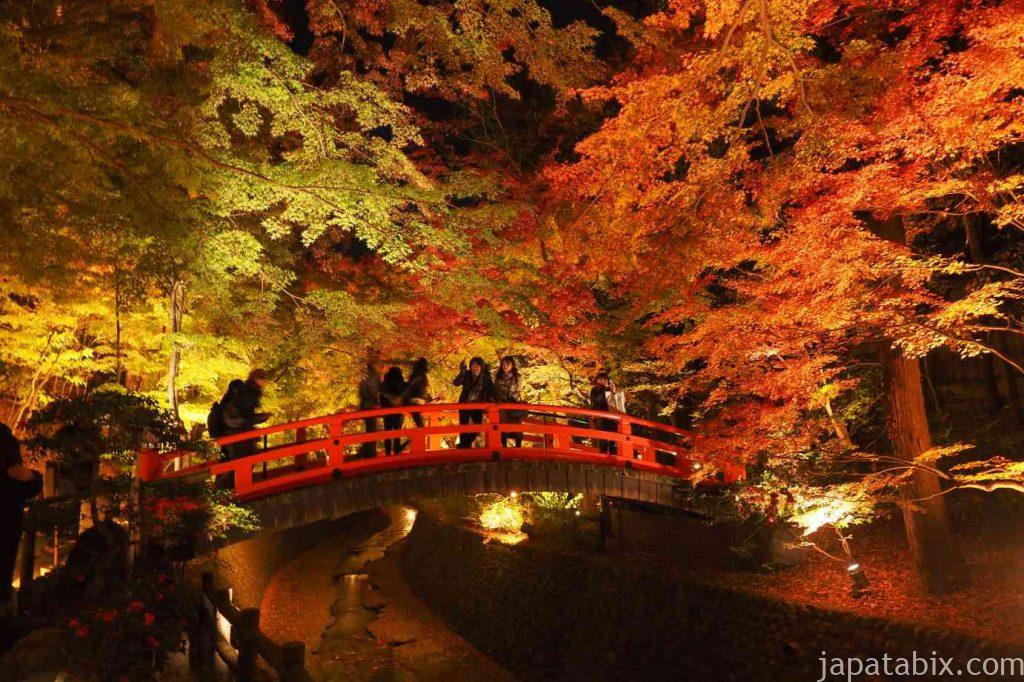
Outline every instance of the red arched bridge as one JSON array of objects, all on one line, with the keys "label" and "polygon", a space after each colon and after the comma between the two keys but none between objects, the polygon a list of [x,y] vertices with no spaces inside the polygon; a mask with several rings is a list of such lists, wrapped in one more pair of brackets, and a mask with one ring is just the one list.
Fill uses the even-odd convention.
[{"label": "red arched bridge", "polygon": [[[188,454],[145,452],[140,457],[140,477],[148,482],[200,476],[215,477],[220,485],[232,488],[239,499],[250,501],[262,517],[264,529],[277,530],[392,502],[441,495],[535,490],[588,493],[669,504],[682,481],[706,480],[731,483],[744,477],[742,466],[700,460],[690,452],[689,438],[683,430],[664,424],[627,415],[560,406],[482,403],[478,404],[431,404],[346,412],[265,427],[216,439],[228,452],[245,453],[222,461],[193,463]],[[459,424],[459,413],[478,410],[483,423]],[[402,417],[402,427],[379,431],[380,419]],[[474,434],[472,447],[459,447],[457,443],[463,434]],[[393,454],[387,455],[384,441],[391,441]]]}]

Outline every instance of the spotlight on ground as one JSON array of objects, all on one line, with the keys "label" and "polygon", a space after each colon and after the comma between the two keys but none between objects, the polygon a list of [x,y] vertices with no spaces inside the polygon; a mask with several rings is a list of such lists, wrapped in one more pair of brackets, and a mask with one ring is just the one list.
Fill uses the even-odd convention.
[{"label": "spotlight on ground", "polygon": [[862,596],[866,591],[869,586],[869,582],[863,569],[859,563],[851,563],[847,568],[851,581],[851,595],[855,598]]}]

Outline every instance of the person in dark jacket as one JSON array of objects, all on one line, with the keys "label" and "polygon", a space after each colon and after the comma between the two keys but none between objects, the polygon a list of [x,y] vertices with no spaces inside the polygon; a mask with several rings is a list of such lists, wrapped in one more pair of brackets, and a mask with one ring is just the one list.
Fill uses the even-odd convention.
[{"label": "person in dark jacket", "polygon": [[[433,400],[430,391],[428,372],[430,367],[426,358],[421,357],[413,365],[410,376],[403,395],[403,405],[425,405]],[[421,413],[414,412],[411,417],[417,427],[424,427],[424,421]]]},{"label": "person in dark jacket", "polygon": [[[590,395],[591,410],[609,412],[613,411],[613,398],[616,393],[616,388],[607,372],[601,372],[595,376]],[[618,428],[618,421],[611,419],[604,419],[596,418],[594,424],[596,428],[604,431],[617,432]],[[614,455],[617,454],[617,442],[608,440],[597,440],[600,452]]]},{"label": "person in dark jacket", "polygon": [[[406,389],[406,382],[400,368],[392,365],[387,371],[381,384],[380,396],[382,408],[403,406],[403,395]],[[392,431],[401,429],[404,422],[404,415],[399,413],[385,415],[383,419],[384,431]],[[401,452],[401,440],[397,438],[388,438],[384,441],[386,457]]]},{"label": "person in dark jacket", "polygon": [[[520,379],[514,358],[510,356],[502,357],[494,380],[498,403],[521,403]],[[509,441],[513,442],[516,448],[522,447],[523,433],[501,433],[502,447],[508,447]],[[503,421],[510,423],[521,423],[526,415],[522,410],[505,410],[502,416]]]},{"label": "person in dark jacket", "polygon": [[[375,362],[371,360],[367,363],[365,375],[358,387],[359,410],[372,410],[381,408],[381,379],[379,371]],[[376,441],[368,441],[361,444],[359,457],[363,459],[372,458],[376,455]],[[373,433],[379,431],[379,418],[373,417],[363,419],[365,433]]]},{"label": "person in dark jacket", "polygon": [[238,393],[237,401],[247,429],[251,429],[268,419],[271,414],[263,412],[258,412],[267,382],[267,373],[259,368],[252,371]]},{"label": "person in dark jacket", "polygon": [[[464,361],[460,363],[460,372],[454,380],[453,385],[461,387],[458,403],[471,403],[494,402],[497,396],[490,372],[481,357],[475,357],[470,360],[468,367]],[[459,416],[459,425],[474,424],[483,424],[484,410],[461,410]],[[479,432],[460,433],[458,447],[463,448],[471,447]]]},{"label": "person in dark jacket", "polygon": [[[18,547],[21,535],[25,504],[30,499],[38,495],[42,487],[42,480],[40,475],[24,466],[21,454],[20,443],[6,424],[0,424],[0,604],[5,605],[10,601]],[[5,607],[0,607],[1,614]]]},{"label": "person in dark jacket", "polygon": [[[258,411],[267,381],[267,373],[260,369],[256,369],[251,372],[247,380],[239,386],[236,383],[232,398],[223,408],[223,417],[227,433],[238,433],[251,430],[270,417],[269,413]],[[256,450],[256,440],[238,442],[231,446],[231,457],[236,458],[253,454]]]},{"label": "person in dark jacket", "polygon": [[[230,382],[224,395],[218,403],[221,435],[225,436],[241,431],[244,421],[238,406],[238,400],[245,383],[239,379],[235,379]],[[233,445],[226,445],[221,447],[221,461],[230,459],[234,456]]]}]

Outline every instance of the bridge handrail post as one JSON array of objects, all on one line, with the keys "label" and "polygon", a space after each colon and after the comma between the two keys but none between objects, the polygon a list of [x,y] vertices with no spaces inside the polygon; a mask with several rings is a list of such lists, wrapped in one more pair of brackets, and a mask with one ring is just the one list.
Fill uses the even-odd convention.
[{"label": "bridge handrail post", "polygon": [[632,441],[632,419],[626,415],[622,415],[618,421],[618,433],[624,436],[623,440],[619,443],[618,452],[621,457],[631,461],[634,457],[634,445]]},{"label": "bridge handrail post", "polygon": [[497,404],[491,404],[485,409],[487,429],[485,433],[485,447],[492,451],[496,451],[502,448],[500,427],[501,423],[500,412]]},{"label": "bridge handrail post", "polygon": [[[298,444],[305,443],[307,439],[305,427],[298,427],[295,431],[295,443]],[[307,461],[308,455],[305,453],[295,454],[294,461],[295,466],[300,469],[303,468]]]},{"label": "bridge handrail post", "polygon": [[343,434],[345,422],[343,417],[337,417],[331,419],[328,423],[328,434],[331,442],[328,448],[328,467],[341,469],[344,458],[344,448],[340,444],[340,440]]},{"label": "bridge handrail post", "polygon": [[[417,428],[413,434],[409,438],[409,454],[421,454],[427,451],[427,437],[422,428]],[[429,427],[433,425],[433,413],[419,413],[421,421],[423,421],[425,427]],[[409,413],[410,420],[414,413]]]},{"label": "bridge handrail post", "polygon": [[163,458],[161,454],[155,450],[151,449],[143,449],[138,453],[137,464],[137,470],[138,478],[143,481],[151,481],[159,479],[162,473],[163,465]]},{"label": "bridge handrail post", "polygon": [[248,491],[252,486],[253,473],[252,464],[243,460],[235,464],[233,468],[233,477],[234,489],[236,493],[243,493]]}]

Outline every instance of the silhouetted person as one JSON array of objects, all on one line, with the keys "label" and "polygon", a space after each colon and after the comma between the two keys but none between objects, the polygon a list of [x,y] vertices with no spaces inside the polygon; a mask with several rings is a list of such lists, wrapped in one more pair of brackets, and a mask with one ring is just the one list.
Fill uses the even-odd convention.
[{"label": "silhouetted person", "polygon": [[[598,411],[609,412],[615,411],[620,412],[624,411],[623,396],[617,389],[607,372],[600,372],[594,379],[594,383],[590,395],[591,409]],[[603,431],[618,432],[618,421],[611,419],[596,418],[595,427]],[[617,442],[602,439],[597,442],[601,453],[617,454]]]},{"label": "silhouetted person", "polygon": [[[402,398],[405,405],[425,405],[433,400],[430,391],[428,372],[429,368],[428,360],[421,357],[414,364]],[[414,412],[411,417],[417,427],[424,427],[424,421],[421,413]]]},{"label": "silhouetted person", "polygon": [[[458,403],[471,403],[492,402],[496,401],[496,393],[489,371],[481,357],[475,357],[470,360],[468,367],[464,361],[460,363],[460,372],[454,380],[453,385],[462,387]],[[485,411],[478,409],[473,410],[462,410],[459,414],[459,425],[474,424],[482,424]],[[460,433],[458,447],[463,448],[471,447],[479,432]]]},{"label": "silhouetted person", "polygon": [[40,493],[42,480],[38,473],[31,470],[24,466],[19,442],[6,424],[0,424],[0,615],[4,614],[10,600],[18,547],[21,535],[25,503]]},{"label": "silhouetted person", "polygon": [[[244,382],[238,378],[230,382],[224,396],[211,408],[211,412],[208,418],[208,430],[211,437],[216,438],[239,432],[242,428],[244,421],[237,405],[240,394],[244,386]],[[230,459],[232,455],[232,445],[221,446],[222,460]]]},{"label": "silhouetted person", "polygon": [[[247,380],[237,387],[231,400],[223,409],[223,416],[226,427],[226,433],[238,433],[251,430],[269,418],[270,414],[258,411],[267,381],[267,373],[260,369],[256,369],[251,372]],[[236,443],[231,446],[231,457],[237,458],[253,454],[256,450],[256,443],[253,439]]]},{"label": "silhouetted person", "polygon": [[[521,403],[520,379],[514,358],[510,356],[502,357],[495,375],[494,383],[498,401],[502,403]],[[513,442],[515,447],[522,447],[523,433],[506,433],[501,434],[502,447],[508,447],[509,441]],[[525,411],[519,410],[505,410],[502,417],[505,422],[512,423],[521,423],[526,415]]]},{"label": "silhouetted person", "polygon": [[[367,363],[364,377],[358,387],[359,410],[373,410],[381,407],[381,378],[375,363],[371,361]],[[375,456],[376,450],[376,441],[368,441],[360,445],[360,458],[371,458]],[[373,433],[378,431],[378,418],[364,418],[364,433]]]},{"label": "silhouetted person", "polygon": [[[403,405],[403,397],[406,387],[406,383],[400,367],[392,366],[387,371],[382,382],[380,391],[381,407],[385,408],[392,407],[399,407]],[[401,429],[404,422],[404,415],[399,413],[385,415],[383,419],[384,431],[392,431]],[[398,454],[401,449],[401,440],[397,438],[387,438],[384,442],[386,455]]]}]

